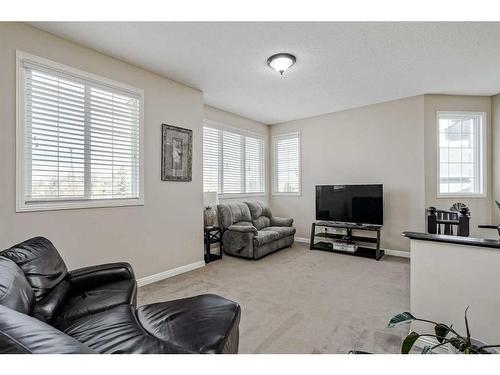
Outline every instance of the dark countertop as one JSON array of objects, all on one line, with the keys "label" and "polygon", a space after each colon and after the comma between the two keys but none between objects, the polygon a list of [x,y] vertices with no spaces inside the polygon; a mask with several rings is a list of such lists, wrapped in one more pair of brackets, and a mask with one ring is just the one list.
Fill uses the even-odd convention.
[{"label": "dark countertop", "polygon": [[474,238],[445,235],[430,234],[417,232],[403,232],[401,235],[410,239],[427,241],[442,242],[446,243],[473,246],[486,247],[491,248],[500,249],[500,240]]}]

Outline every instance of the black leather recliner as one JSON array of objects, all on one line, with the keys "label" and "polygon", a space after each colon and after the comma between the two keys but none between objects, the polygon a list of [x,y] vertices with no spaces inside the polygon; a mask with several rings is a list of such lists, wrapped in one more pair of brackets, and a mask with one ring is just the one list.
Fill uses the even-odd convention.
[{"label": "black leather recliner", "polygon": [[137,284],[131,266],[127,263],[114,263],[88,267],[68,272],[63,260],[51,242],[43,237],[36,237],[0,252],[0,353],[233,353],[238,353],[240,309],[238,304],[219,296],[210,294],[136,307]]}]

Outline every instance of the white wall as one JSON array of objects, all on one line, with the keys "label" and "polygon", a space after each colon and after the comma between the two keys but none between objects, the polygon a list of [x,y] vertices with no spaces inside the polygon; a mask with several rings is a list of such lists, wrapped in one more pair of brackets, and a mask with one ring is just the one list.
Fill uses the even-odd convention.
[{"label": "white wall", "polygon": [[[460,333],[465,334],[464,311],[469,306],[468,316],[472,337],[490,344],[496,344],[500,342],[500,326],[498,322],[498,311],[500,311],[500,298],[498,298],[498,285],[500,285],[500,251],[496,249],[425,241],[411,240],[411,274],[410,281],[411,289],[410,293],[411,299],[410,303],[411,313],[420,318],[451,324]],[[433,326],[418,324],[411,327],[419,333],[432,333]]]},{"label": "white wall", "polygon": [[[238,115],[205,105],[204,108],[204,119],[216,123],[220,125],[234,128],[261,135],[264,137],[266,148],[266,155],[268,154],[269,132],[269,126],[256,121],[245,118]],[[219,203],[227,203],[225,204],[249,201],[260,201],[265,204],[269,204],[269,180],[267,172],[266,174],[266,188],[267,190],[265,194],[258,196],[252,196],[246,197],[242,196],[235,198],[229,198],[221,199]]]},{"label": "white wall", "polygon": [[[425,134],[426,202],[426,207],[433,206],[443,209],[450,209],[453,203],[460,202],[464,203],[470,208],[471,212],[470,230],[472,237],[491,237],[497,235],[492,231],[478,229],[478,224],[489,224],[491,220],[492,210],[492,191],[491,132],[491,98],[482,96],[461,96],[439,95],[425,95]],[[437,198],[437,147],[436,124],[436,111],[474,111],[486,113],[486,138],[487,142],[486,149],[486,171],[487,179],[486,186],[487,196],[484,198]]]},{"label": "white wall", "polygon": [[298,197],[270,196],[273,215],[294,217],[298,237],[309,237],[311,224],[315,219],[315,184],[349,184],[380,183],[384,184],[384,226],[382,232],[382,247],[388,249],[409,250],[409,242],[399,234],[405,230],[425,231],[424,148],[424,128],[423,124],[424,104],[423,95],[330,114],[271,126],[269,136],[296,131],[301,131],[302,177],[302,195]]},{"label": "white wall", "polygon": [[[0,248],[5,248],[35,235],[45,236],[54,242],[70,268],[111,261],[129,261],[133,266],[139,278],[184,265],[203,260],[202,209],[202,136],[203,104],[202,93],[198,91],[23,24],[17,23],[0,23],[0,71],[2,75],[0,92]],[[23,50],[27,52],[144,89],[145,93],[145,205],[133,207],[86,209],[20,213],[15,213],[15,105],[15,49]],[[161,182],[160,177],[161,123],[193,129],[193,182]]]},{"label": "white wall", "polygon": [[492,193],[493,191],[492,200],[492,223],[500,224],[500,210],[496,206],[494,200],[500,201],[500,95],[492,96]]}]

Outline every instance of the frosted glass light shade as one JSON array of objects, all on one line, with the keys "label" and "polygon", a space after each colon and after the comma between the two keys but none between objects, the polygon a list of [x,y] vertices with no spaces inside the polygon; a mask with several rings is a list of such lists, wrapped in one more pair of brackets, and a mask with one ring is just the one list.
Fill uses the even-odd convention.
[{"label": "frosted glass light shade", "polygon": [[287,53],[280,53],[272,56],[267,60],[267,64],[272,68],[282,75],[286,71],[296,62],[296,58],[292,55]]},{"label": "frosted glass light shade", "polygon": [[219,203],[218,197],[218,193],[216,192],[204,192],[204,200],[203,198],[204,207],[214,207],[218,205]]}]

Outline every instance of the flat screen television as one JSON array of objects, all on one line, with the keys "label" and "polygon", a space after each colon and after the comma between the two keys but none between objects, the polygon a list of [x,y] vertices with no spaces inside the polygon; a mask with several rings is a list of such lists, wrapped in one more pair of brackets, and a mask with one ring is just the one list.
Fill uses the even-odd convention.
[{"label": "flat screen television", "polygon": [[360,224],[370,224],[383,225],[383,184],[375,184],[371,185],[316,185],[316,220],[353,223]]}]

